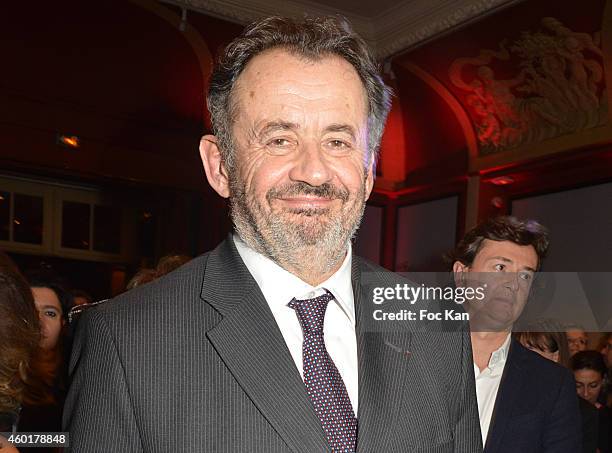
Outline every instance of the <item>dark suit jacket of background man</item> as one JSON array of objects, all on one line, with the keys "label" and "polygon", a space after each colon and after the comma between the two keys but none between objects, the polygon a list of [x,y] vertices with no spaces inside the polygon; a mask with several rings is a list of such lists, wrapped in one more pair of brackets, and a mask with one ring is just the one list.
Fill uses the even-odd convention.
[{"label": "dark suit jacket of background man", "polygon": [[524,347],[513,338],[497,396],[484,453],[541,453],[578,453],[582,451],[581,423],[574,378],[570,371]]},{"label": "dark suit jacket of background man", "polygon": [[[131,291],[85,314],[78,327],[71,364],[72,383],[65,409],[64,427],[70,431],[71,452],[239,452],[258,453],[291,452],[313,453],[330,451],[324,434],[294,362],[261,291],[240,258],[230,237],[215,249],[161,279]],[[379,453],[419,451],[468,453],[482,451],[476,402],[470,341],[467,333],[367,333],[360,329],[364,296],[360,280],[361,273],[382,270],[354,256],[352,274],[356,309],[359,377],[358,451]]]}]

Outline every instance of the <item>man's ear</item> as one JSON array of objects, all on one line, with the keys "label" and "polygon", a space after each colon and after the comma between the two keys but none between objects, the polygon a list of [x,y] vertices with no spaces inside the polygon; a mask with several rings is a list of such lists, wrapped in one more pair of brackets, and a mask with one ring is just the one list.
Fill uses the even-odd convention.
[{"label": "man's ear", "polygon": [[366,173],[365,188],[365,200],[363,201],[367,201],[372,191],[374,183],[374,171],[375,165],[372,158],[372,162],[369,163],[369,168],[366,169]]},{"label": "man's ear", "polygon": [[461,287],[465,286],[465,273],[468,272],[468,266],[467,266],[459,261],[455,261],[453,265],[453,274],[456,287]]},{"label": "man's ear", "polygon": [[230,194],[229,187],[229,179],[224,165],[222,161],[221,153],[218,147],[215,135],[206,135],[201,138],[199,149],[205,173],[208,181],[212,188],[222,197],[228,198]]}]

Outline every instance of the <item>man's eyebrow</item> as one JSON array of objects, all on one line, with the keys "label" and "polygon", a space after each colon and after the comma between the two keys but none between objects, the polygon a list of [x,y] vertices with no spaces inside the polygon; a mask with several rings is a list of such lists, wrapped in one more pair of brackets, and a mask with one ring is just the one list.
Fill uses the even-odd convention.
[{"label": "man's eyebrow", "polygon": [[347,124],[340,124],[336,123],[330,125],[325,128],[324,132],[341,132],[349,134],[353,140],[356,136],[355,128]]},{"label": "man's eyebrow", "polygon": [[283,121],[271,121],[267,122],[258,130],[257,135],[260,136],[269,134],[273,132],[279,131],[296,130],[300,128],[299,124]]},{"label": "man's eyebrow", "polygon": [[494,256],[487,259],[490,260],[497,260],[509,263],[510,263],[514,262],[510,259],[503,256]]},{"label": "man's eyebrow", "polygon": [[[260,129],[256,130],[254,135],[258,137],[264,136],[279,131],[294,131],[300,129],[300,124],[280,120],[278,121],[270,121],[265,123]],[[335,132],[347,133],[352,139],[356,139],[356,132],[354,127],[348,124],[333,123],[324,129],[324,133]]]}]

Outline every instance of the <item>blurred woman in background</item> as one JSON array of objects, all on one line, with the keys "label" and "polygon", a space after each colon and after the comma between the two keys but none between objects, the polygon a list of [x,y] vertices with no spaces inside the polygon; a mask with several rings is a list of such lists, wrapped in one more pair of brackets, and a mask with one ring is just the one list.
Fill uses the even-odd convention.
[{"label": "blurred woman in background", "polygon": [[[568,367],[569,365],[570,356],[566,334],[561,325],[553,320],[543,319],[529,325],[526,331],[516,332],[512,335],[526,348],[535,352],[547,359]],[[599,419],[597,410],[588,402],[584,398],[579,398],[579,407],[581,415],[583,440],[582,443],[582,453],[596,453],[599,440]]]},{"label": "blurred woman in background", "polygon": [[565,332],[560,328],[560,324],[550,320],[541,320],[529,325],[525,331],[517,332],[513,335],[523,346],[539,354],[548,359],[567,367],[569,364],[570,351],[569,353],[567,338]]},{"label": "blurred woman in background", "polygon": [[[40,329],[38,315],[31,292],[25,280],[7,256],[0,252],[0,401],[0,432],[16,432],[23,397],[30,370],[30,360],[37,350],[40,339]],[[8,453],[18,451],[0,437],[0,448]]]},{"label": "blurred woman in background", "polygon": [[[65,400],[67,376],[65,329],[66,323],[65,317],[72,304],[72,297],[69,292],[65,290],[59,279],[49,271],[43,270],[27,274],[28,280],[38,314],[41,330],[39,346],[31,364],[31,373],[24,394],[23,403],[18,428],[22,432],[60,432],[63,406]],[[43,453],[45,449],[37,448],[32,452]],[[30,450],[23,448],[24,453]]]},{"label": "blurred woman in background", "polygon": [[598,410],[599,429],[598,444],[598,448],[601,453],[610,453],[612,428],[610,410],[605,406],[598,402],[607,370],[603,357],[598,351],[590,350],[586,350],[578,352],[572,356],[570,366],[574,373],[577,392],[579,396],[587,401]]},{"label": "blurred woman in background", "polygon": [[612,408],[612,333],[606,332],[601,336],[598,350],[599,348],[607,368],[607,372],[602,391],[600,395],[599,402],[605,405],[609,408]]}]

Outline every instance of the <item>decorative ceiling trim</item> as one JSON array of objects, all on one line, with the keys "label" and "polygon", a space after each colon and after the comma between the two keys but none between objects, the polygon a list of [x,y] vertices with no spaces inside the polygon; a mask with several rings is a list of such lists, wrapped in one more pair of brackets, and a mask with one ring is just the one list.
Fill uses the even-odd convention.
[{"label": "decorative ceiling trim", "polygon": [[216,17],[245,25],[262,18],[274,15],[293,17],[301,17],[307,14],[317,16],[340,14],[349,19],[354,28],[365,38],[369,40],[371,35],[369,19],[340,10],[306,0],[161,0],[161,1],[183,7]]},{"label": "decorative ceiling trim", "polygon": [[245,25],[261,18],[273,15],[279,15],[291,17],[301,17],[307,14],[319,16],[326,15],[341,14],[349,20],[357,32],[373,47],[380,58],[386,58],[397,53],[414,47],[450,30],[517,3],[524,0],[424,0],[398,1],[397,5],[372,18],[362,16],[307,0],[160,0],[175,5],[216,17]]},{"label": "decorative ceiling trim", "polygon": [[376,36],[376,52],[381,57],[386,57],[415,47],[439,35],[445,34],[455,28],[477,20],[485,16],[518,3],[524,0],[441,0],[436,2],[428,0],[417,0],[412,2],[398,5],[373,19],[373,25],[377,31]]}]

